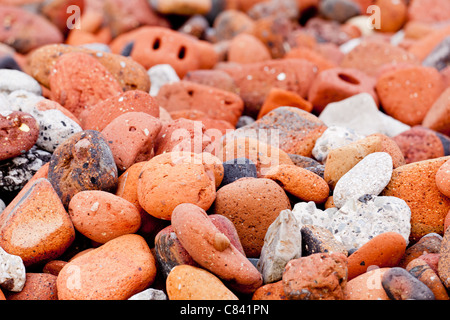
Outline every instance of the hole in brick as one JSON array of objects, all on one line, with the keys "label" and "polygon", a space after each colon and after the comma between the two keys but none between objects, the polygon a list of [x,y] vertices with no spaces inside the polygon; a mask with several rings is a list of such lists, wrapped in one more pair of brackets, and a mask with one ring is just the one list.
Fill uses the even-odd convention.
[{"label": "hole in brick", "polygon": [[193,96],[194,92],[193,90],[188,90],[188,92],[187,92],[189,96]]},{"label": "hole in brick", "polygon": [[183,46],[181,47],[180,48],[178,54],[178,58],[181,60],[185,58],[186,54],[186,48],[187,47]]},{"label": "hole in brick", "polygon": [[159,49],[161,40],[159,39],[161,38],[156,38],[153,43],[153,49],[155,50]]},{"label": "hole in brick", "polygon": [[136,128],[133,126],[132,125],[129,129],[130,132],[136,131]]},{"label": "hole in brick", "polygon": [[360,84],[360,82],[359,80],[355,78],[350,75],[342,73],[339,73],[338,76],[340,79],[351,84],[358,85]]}]

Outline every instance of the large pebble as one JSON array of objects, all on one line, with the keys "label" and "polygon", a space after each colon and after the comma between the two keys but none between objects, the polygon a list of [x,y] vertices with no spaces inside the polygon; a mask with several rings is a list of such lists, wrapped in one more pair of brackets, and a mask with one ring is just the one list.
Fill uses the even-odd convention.
[{"label": "large pebble", "polygon": [[0,246],[7,252],[21,257],[25,266],[29,266],[50,259],[60,256],[72,243],[75,237],[75,230],[69,216],[61,202],[60,198],[48,180],[42,178],[35,181],[33,185],[27,190],[13,208],[0,216]]},{"label": "large pebble", "polygon": [[282,279],[284,291],[287,297],[292,300],[342,300],[344,297],[344,289],[347,283],[347,257],[340,253],[317,253],[309,256],[291,260],[286,266]]},{"label": "large pebble", "polygon": [[447,291],[450,287],[450,244],[449,246],[450,238],[450,228],[447,228],[447,229],[442,240],[442,243],[441,248],[439,252],[440,254],[440,258],[438,264],[438,273],[441,280],[447,289]]},{"label": "large pebble", "polygon": [[386,292],[389,297],[393,300],[435,300],[433,292],[422,282],[416,278],[410,273],[406,270],[398,267],[394,267],[385,272],[382,277],[382,285]]},{"label": "large pebble", "polygon": [[149,90],[150,95],[154,97],[158,95],[158,93],[161,87],[168,83],[180,81],[180,79],[176,72],[170,64],[159,64],[155,65],[148,69],[147,73],[150,79],[151,83],[150,92]]},{"label": "large pebble", "polygon": [[220,214],[225,216],[233,222],[239,235],[243,247],[247,256],[253,258],[259,256],[264,243],[264,239],[267,229],[275,220],[283,209],[291,209],[289,199],[284,191],[277,183],[272,180],[263,178],[242,178],[234,182],[220,188],[217,192],[212,212],[216,214]]},{"label": "large pebble", "polygon": [[0,69],[0,80],[0,92],[3,94],[8,94],[17,90],[24,90],[37,95],[42,95],[42,90],[38,82],[31,76],[24,72],[16,70],[4,69]]},{"label": "large pebble", "polygon": [[262,285],[262,277],[258,270],[252,264],[230,241],[212,222],[204,210],[195,205],[185,203],[177,206],[173,211],[171,220],[176,234],[183,246],[198,264],[215,274],[220,278],[230,284],[235,290],[245,293],[253,293],[256,289]]},{"label": "large pebble", "polygon": [[264,283],[269,283],[281,280],[285,266],[290,260],[300,258],[302,254],[302,238],[299,224],[290,210],[283,210],[272,224],[268,227],[264,240],[264,244],[261,251],[257,266],[263,276]]},{"label": "large pebble", "polygon": [[233,159],[223,162],[224,174],[222,182],[222,186],[226,185],[244,177],[250,177],[257,178],[257,171],[256,166],[250,159],[244,158],[236,158],[238,159]]},{"label": "large pebble", "polygon": [[348,281],[344,291],[345,300],[390,300],[384,289],[382,285],[381,280],[383,276],[387,271],[392,269],[387,267],[383,268],[374,267],[374,268]]},{"label": "large pebble", "polygon": [[335,238],[331,231],[326,228],[322,226],[309,224],[305,224],[301,226],[302,246],[302,255],[307,256],[316,253],[333,253],[331,252],[341,253],[348,257],[348,252],[342,243]]},{"label": "large pebble", "polygon": [[413,260],[423,255],[430,254],[439,254],[441,248],[442,238],[439,234],[434,233],[430,233],[420,238],[417,242],[416,242],[408,247],[402,259],[399,263],[399,267],[406,268],[409,263]]},{"label": "large pebble", "polygon": [[116,238],[109,241],[101,246],[72,259],[70,262],[66,264],[60,272],[57,279],[58,300],[125,300],[149,287],[155,279],[156,275],[156,263],[152,253],[146,242],[141,236],[134,234],[128,234]]},{"label": "large pebble", "polygon": [[167,300],[167,297],[164,291],[152,288],[149,288],[136,294],[127,299],[129,300]]},{"label": "large pebble", "polygon": [[419,257],[413,260],[407,265],[405,269],[412,275],[425,284],[433,293],[436,300],[448,300],[450,299],[445,287],[436,273],[428,264],[427,262]]},{"label": "large pebble", "polygon": [[85,130],[74,134],[64,141],[55,151],[52,155],[49,166],[48,177],[62,201],[65,207],[69,206],[70,199],[77,193],[84,190],[101,190],[109,192],[115,191],[118,181],[118,171],[111,151],[107,143],[98,131],[90,130]]},{"label": "large pebble", "polygon": [[26,275],[26,280],[25,285],[20,292],[10,293],[7,294],[7,300],[58,300],[57,290],[56,286],[57,276],[51,274],[45,273],[34,273],[28,272]]},{"label": "large pebble", "polygon": [[392,160],[391,156],[387,153],[383,152],[374,152],[365,157],[344,175],[337,182],[333,192],[333,200],[336,207],[340,208],[344,205],[346,201],[352,198],[358,198],[366,194],[378,196],[389,182],[393,171]]}]

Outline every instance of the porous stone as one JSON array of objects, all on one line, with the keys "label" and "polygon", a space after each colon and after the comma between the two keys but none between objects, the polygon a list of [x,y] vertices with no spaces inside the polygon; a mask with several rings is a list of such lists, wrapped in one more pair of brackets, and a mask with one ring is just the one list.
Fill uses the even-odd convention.
[{"label": "porous stone", "polygon": [[300,258],[302,254],[302,238],[299,226],[291,210],[283,210],[267,230],[264,240],[264,244],[261,251],[257,266],[263,276],[264,283],[269,283],[281,280],[285,266],[290,260]]},{"label": "porous stone", "polygon": [[348,253],[342,243],[335,238],[331,231],[324,227],[317,225],[312,225],[306,224],[301,227],[302,243],[302,252],[303,256],[307,256],[316,253],[328,253],[337,252],[343,254],[348,257]]}]

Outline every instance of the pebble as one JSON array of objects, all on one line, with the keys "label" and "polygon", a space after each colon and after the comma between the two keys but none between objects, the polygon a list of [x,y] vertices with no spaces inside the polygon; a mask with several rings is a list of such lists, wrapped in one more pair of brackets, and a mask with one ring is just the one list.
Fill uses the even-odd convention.
[{"label": "pebble", "polygon": [[434,102],[433,104],[426,114],[422,122],[423,126],[441,133],[446,135],[450,135],[449,124],[450,119],[447,116],[447,111],[450,106],[450,88],[446,88],[442,93]]},{"label": "pebble", "polygon": [[57,290],[59,300],[125,300],[151,286],[155,279],[156,275],[156,261],[150,249],[145,241],[141,236],[134,234],[126,234],[118,237],[69,261],[60,272],[57,278]]},{"label": "pebble", "polygon": [[311,112],[314,106],[308,101],[296,93],[288,90],[272,87],[263,104],[258,114],[257,119],[259,119],[271,111],[277,108],[286,106],[299,108],[308,112]]},{"label": "pebble", "polygon": [[344,300],[390,300],[389,296],[386,293],[382,285],[382,278],[386,272],[392,268],[380,268],[374,267],[374,268],[348,281],[346,286],[344,290]]},{"label": "pebble", "polygon": [[366,156],[339,179],[333,191],[333,200],[334,204],[337,208],[341,208],[350,198],[358,198],[367,194],[378,196],[390,181],[393,169],[391,156],[385,152],[375,152]]},{"label": "pebble", "polygon": [[432,292],[436,300],[448,300],[450,299],[448,295],[444,286],[436,273],[425,261],[420,258],[416,258],[409,263],[405,268],[408,272],[426,285]]},{"label": "pebble", "polygon": [[7,293],[7,300],[58,300],[58,294],[56,286],[57,276],[51,274],[45,273],[26,273],[26,279],[25,284],[20,292]]},{"label": "pebble", "polygon": [[151,83],[150,91],[149,92],[152,97],[156,97],[159,92],[160,88],[164,85],[168,83],[180,81],[180,79],[176,72],[170,64],[158,64],[160,65],[155,65],[148,69],[147,73],[150,79]]},{"label": "pebble", "polygon": [[13,292],[18,292],[22,291],[26,281],[26,269],[22,259],[20,256],[7,253],[1,246],[0,249],[0,287],[6,290]]},{"label": "pebble", "polygon": [[161,290],[150,288],[149,288],[133,295],[127,300],[166,300],[168,299],[166,294]]},{"label": "pebble", "polygon": [[250,159],[244,158],[237,158],[233,159],[223,162],[224,173],[222,183],[221,181],[221,186],[224,186],[237,180],[241,178],[248,177],[257,178],[257,170],[256,166]]},{"label": "pebble", "polygon": [[398,267],[394,267],[385,272],[382,277],[382,285],[390,299],[395,300],[435,300],[435,297],[432,291],[422,282],[409,273],[407,270]]},{"label": "pebble", "polygon": [[58,194],[65,207],[67,207],[71,199],[76,193],[86,190],[101,190],[109,192],[115,191],[118,180],[118,172],[112,152],[107,143],[102,136],[100,132],[92,130],[85,130],[72,135],[59,146],[52,155],[49,163],[48,179]]},{"label": "pebble", "polygon": [[1,69],[0,72],[0,88],[0,92],[6,95],[11,93],[17,90],[24,90],[37,95],[42,95],[42,90],[38,81],[31,76],[24,72],[17,70],[5,69]]},{"label": "pebble", "polygon": [[302,235],[296,219],[290,210],[283,210],[267,230],[257,267],[261,273],[265,284],[275,282],[281,280],[286,264],[291,260],[299,258],[302,256]]},{"label": "pebble", "polygon": [[337,240],[331,232],[331,231],[324,227],[318,225],[306,224],[301,225],[302,246],[302,250],[303,256],[308,256],[315,253],[333,253],[331,252],[341,253],[348,257],[348,252],[340,241]]},{"label": "pebble", "polygon": [[344,296],[344,289],[347,283],[347,257],[340,253],[316,253],[309,256],[303,257],[289,261],[282,276],[283,289],[288,299],[295,300],[342,300]]},{"label": "pebble", "polygon": [[429,254],[439,253],[440,251],[442,240],[442,236],[438,234],[434,233],[429,233],[421,238],[413,244],[407,248],[404,255],[399,263],[399,267],[406,268],[409,263],[413,260],[422,256],[422,255]]},{"label": "pebble", "polygon": [[449,244],[450,232],[448,228],[447,229],[443,237],[441,247],[439,252],[440,256],[438,263],[438,274],[442,282],[448,291],[450,287],[450,275],[449,271],[450,255]]}]

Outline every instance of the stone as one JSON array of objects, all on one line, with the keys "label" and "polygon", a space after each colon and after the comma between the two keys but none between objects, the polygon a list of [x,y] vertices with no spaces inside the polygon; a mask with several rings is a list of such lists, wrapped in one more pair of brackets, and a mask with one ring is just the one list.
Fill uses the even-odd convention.
[{"label": "stone", "polygon": [[326,228],[322,226],[316,225],[303,224],[301,227],[302,245],[302,252],[303,256],[306,256],[317,253],[341,253],[348,257],[348,253],[343,244],[338,241],[331,232],[331,231]]},{"label": "stone", "polygon": [[432,292],[436,300],[448,300],[450,299],[448,295],[444,286],[436,273],[425,261],[420,258],[416,258],[409,263],[408,264],[405,269],[411,274],[427,286]]},{"label": "stone", "polygon": [[119,116],[110,122],[101,132],[102,135],[107,142],[112,153],[117,167],[120,171],[125,171],[135,163],[149,160],[153,157],[156,139],[162,127],[160,120],[144,112],[128,112]]},{"label": "stone", "polygon": [[160,110],[157,101],[147,93],[139,90],[130,90],[119,95],[108,98],[99,102],[89,109],[80,114],[80,119],[84,130],[92,130],[103,131],[107,125],[111,123],[116,118],[128,112],[144,112],[156,118],[160,118]]},{"label": "stone", "polygon": [[[191,203],[196,205],[205,210],[208,210],[214,201],[216,196],[215,180],[213,172],[201,162],[198,162],[193,159],[186,161],[178,161],[177,153],[171,153],[169,152],[152,158],[143,167],[139,176],[138,187],[138,195],[139,203],[144,210],[155,217],[166,220],[170,220],[173,211],[180,203]],[[177,194],[171,191],[177,189]]]},{"label": "stone", "polygon": [[439,253],[440,253],[440,258],[438,264],[438,273],[439,277],[446,288],[448,290],[450,287],[450,274],[449,270],[450,270],[449,266],[450,262],[450,251],[449,249],[450,229],[447,228],[444,235]]},{"label": "stone", "polygon": [[376,133],[380,133],[392,137],[397,135],[409,129],[411,127],[381,112],[372,97],[367,93],[360,93],[340,101],[328,104],[319,116],[319,119],[324,122],[327,127],[340,126],[352,129],[358,133],[365,136]]},{"label": "stone", "polygon": [[361,93],[367,93],[371,95],[377,105],[378,105],[378,96],[374,89],[376,82],[374,78],[357,69],[335,67],[323,71],[318,74],[311,86],[308,93],[308,100],[313,104],[315,113],[319,115],[329,103],[340,101]]},{"label": "stone", "polygon": [[58,300],[58,296],[56,286],[57,276],[51,274],[45,273],[27,273],[25,285],[21,291],[7,294],[7,300]]},{"label": "stone", "polygon": [[0,143],[1,147],[0,156],[0,161],[10,159],[20,155],[30,150],[35,144],[39,135],[39,124],[33,116],[27,113],[19,111],[0,111]]},{"label": "stone", "polygon": [[273,283],[269,283],[262,286],[257,289],[254,293],[252,297],[252,300],[288,300],[284,291],[282,280]]},{"label": "stone", "polygon": [[370,268],[374,266],[381,268],[389,268],[398,266],[406,250],[406,242],[404,238],[401,234],[394,232],[386,232],[375,236],[348,257],[348,280],[351,280],[364,273]]},{"label": "stone", "polygon": [[26,280],[26,269],[22,260],[21,257],[16,255],[7,253],[1,246],[0,248],[0,287],[5,290],[13,292],[20,292],[23,288],[25,284]]},{"label": "stone", "polygon": [[[108,71],[119,83],[123,91],[134,90],[141,90],[148,93],[150,89],[150,81],[146,69],[137,62],[130,58],[117,54],[89,49],[81,46],[74,46],[62,44],[51,44],[39,48],[30,53],[29,62],[30,75],[40,83],[44,88],[50,88],[50,84],[49,79],[57,60],[64,54],[74,52],[82,52],[90,55],[103,65]],[[88,23],[85,19],[83,26],[88,29]]]},{"label": "stone", "polygon": [[130,300],[166,300],[168,299],[166,294],[165,294],[163,290],[160,290],[152,288],[149,288],[145,290],[135,294],[129,298],[127,299]]},{"label": "stone", "polygon": [[237,158],[233,159],[223,162],[224,174],[223,179],[220,186],[224,186],[237,180],[241,178],[248,177],[257,178],[257,170],[256,166],[250,159],[244,158]]},{"label": "stone", "polygon": [[272,58],[269,50],[264,43],[255,36],[251,34],[245,33],[240,33],[230,40],[227,57],[229,62],[241,63],[241,64],[258,62],[270,60]]},{"label": "stone", "polygon": [[156,97],[159,91],[162,86],[168,83],[180,81],[180,79],[176,72],[170,64],[158,64],[160,65],[155,65],[149,68],[147,72],[151,82],[150,92],[149,92],[152,97]]},{"label": "stone", "polygon": [[256,138],[265,143],[270,144],[288,153],[311,157],[315,142],[328,127],[318,118],[310,113],[295,107],[280,107],[270,112],[252,124],[242,127],[230,133],[230,137],[245,137]]},{"label": "stone", "polygon": [[88,190],[79,192],[73,196],[69,203],[68,212],[75,229],[90,239],[98,243],[105,243],[110,240],[125,234],[136,233],[141,225],[141,218],[138,209],[130,202],[120,197],[108,192],[97,190]]},{"label": "stone", "polygon": [[219,278],[210,272],[204,269],[187,265],[179,265],[172,269],[166,281],[166,289],[169,300],[238,300],[238,297],[230,290],[229,290]]},{"label": "stone", "polygon": [[156,276],[156,261],[150,249],[145,241],[141,236],[134,234],[127,234],[113,239],[102,245],[72,259],[66,264],[60,272],[57,278],[57,284],[58,298],[61,300],[125,300],[151,286]]},{"label": "stone", "polygon": [[119,83],[109,71],[97,60],[88,54],[81,52],[73,52],[64,54],[57,60],[49,78],[51,94],[51,99],[59,103],[79,118],[81,112],[92,107],[96,104],[105,99],[121,94],[123,91]]},{"label": "stone", "polygon": [[444,164],[448,157],[440,157],[440,158],[421,161],[401,166],[393,170],[392,177],[389,183],[381,194],[384,196],[392,196],[405,200],[411,211],[411,240],[416,241],[426,234],[433,233],[444,234],[443,221],[450,208],[450,200],[441,193],[436,185],[436,174],[440,167]]},{"label": "stone", "polygon": [[342,177],[358,163],[368,155],[372,153],[379,152],[387,153],[392,157],[393,168],[397,168],[405,164],[405,159],[398,145],[390,138],[381,134],[374,134],[330,151],[325,164],[324,174],[324,178],[330,186],[331,189],[334,189],[336,185]]},{"label": "stone", "polygon": [[341,126],[329,126],[323,133],[316,141],[314,147],[312,151],[312,155],[316,160],[320,162],[325,163],[328,155],[331,150],[344,146],[350,143],[364,138],[364,136],[349,128]]},{"label": "stone", "polygon": [[311,48],[307,46],[301,46],[295,47],[285,54],[284,58],[288,58],[303,59],[307,60],[313,63],[317,68],[318,75],[323,71],[338,67],[338,64],[327,56],[325,56],[325,52],[321,52],[318,45],[314,46]]},{"label": "stone", "polygon": [[162,14],[192,15],[198,14],[201,15],[208,13],[210,11],[212,4],[212,0],[189,1],[171,0],[167,1],[155,0],[151,0],[150,3],[153,9]]},{"label": "stone", "polygon": [[448,65],[450,61],[450,36],[447,36],[441,43],[434,47],[434,48],[422,62],[422,65],[426,67],[432,67],[440,71],[444,69]]},{"label": "stone", "polygon": [[341,208],[350,198],[358,198],[366,194],[375,195],[375,196],[379,195],[390,181],[393,169],[391,156],[385,152],[375,152],[366,156],[338,180],[333,192],[333,201],[336,207]]},{"label": "stone", "polygon": [[449,152],[448,147],[448,137],[447,137],[440,133],[419,125],[411,128],[392,138],[394,140],[401,150],[405,159],[406,164],[426,160],[447,156]]},{"label": "stone", "polygon": [[435,178],[436,182],[436,186],[439,190],[442,193],[446,196],[449,197],[450,193],[449,186],[449,178],[450,178],[449,174],[449,170],[450,162],[447,161],[437,170]]},{"label": "stone", "polygon": [[0,199],[0,215],[1,213],[5,208],[6,206],[3,200]]},{"label": "stone", "polygon": [[347,283],[347,257],[340,253],[318,253],[303,257],[289,261],[285,268],[282,278],[283,288],[286,295],[290,300],[342,300],[344,296],[344,289]]},{"label": "stone", "polygon": [[302,255],[302,238],[299,226],[294,216],[290,210],[283,210],[267,230],[257,267],[261,273],[265,284],[275,282],[281,280],[286,265],[290,260],[300,258]]},{"label": "stone", "polygon": [[59,29],[48,20],[42,16],[24,9],[18,6],[12,6],[2,5],[0,8],[0,19],[3,21],[13,21],[15,22],[0,32],[0,41],[9,44],[20,53],[25,54],[44,45],[63,42],[63,36]]},{"label": "stone", "polygon": [[42,89],[37,81],[31,76],[24,72],[16,70],[5,69],[1,69],[0,72],[0,88],[0,92],[4,94],[9,94],[17,90],[23,90],[27,91],[36,95],[42,95]]},{"label": "stone", "polygon": [[198,110],[202,111],[212,119],[223,120],[227,121],[233,125],[236,124],[244,109],[244,103],[240,96],[231,92],[216,88],[183,80],[169,83],[161,87],[156,97],[155,97],[160,106],[164,108],[169,112],[184,110]]},{"label": "stone", "polygon": [[59,260],[52,260],[48,262],[47,262],[42,269],[43,274],[44,273],[48,273],[57,276],[62,268],[68,263],[67,261]]},{"label": "stone", "polygon": [[374,4],[379,7],[380,20],[379,27],[380,32],[398,32],[403,27],[407,20],[408,16],[407,12],[408,10],[408,4],[402,1],[382,0],[376,0]]},{"label": "stone", "polygon": [[405,253],[398,265],[399,267],[406,268],[409,263],[413,260],[422,256],[426,254],[439,254],[441,247],[442,240],[442,236],[438,234],[434,233],[429,233],[421,238],[406,249]]},{"label": "stone", "polygon": [[44,178],[40,178],[35,181],[21,197],[19,201],[8,211],[4,211],[0,217],[0,246],[7,252],[20,257],[26,267],[60,256],[72,243],[75,237],[75,230],[69,216],[66,211],[58,195],[48,180]]},{"label": "stone", "polygon": [[212,87],[231,92],[238,95],[239,91],[233,79],[229,74],[222,70],[218,69],[200,69],[187,72],[183,79],[183,80]]},{"label": "stone", "polygon": [[3,162],[0,168],[0,190],[5,194],[14,193],[20,191],[34,175],[37,171],[50,161],[52,154],[46,151],[40,149],[36,146],[33,146],[30,150],[23,154]]},{"label": "stone", "polygon": [[71,136],[60,145],[51,156],[48,174],[48,178],[66,208],[69,204],[70,200],[76,193],[86,190],[102,190],[108,192],[114,192],[117,186],[118,180],[118,171],[111,151],[107,143],[104,139],[100,132],[93,130],[84,130]]},{"label": "stone", "polygon": [[243,293],[253,293],[256,289],[262,285],[262,277],[258,270],[251,263],[230,241],[212,222],[204,210],[195,205],[185,203],[177,206],[173,211],[171,221],[176,234],[183,246],[198,264],[216,275],[236,290]]},{"label": "stone", "polygon": [[450,8],[448,2],[441,0],[434,0],[429,2],[422,0],[414,0],[408,8],[408,17],[410,20],[417,21],[432,23],[440,21],[445,21],[449,19],[448,11]]},{"label": "stone", "polygon": [[382,285],[390,299],[395,300],[435,300],[433,292],[422,282],[409,273],[407,270],[398,267],[394,267],[385,272],[382,277]]},{"label": "stone", "polygon": [[247,257],[251,258],[258,257],[264,244],[264,238],[267,230],[283,209],[292,209],[289,200],[283,189],[275,182],[269,179],[261,178],[242,178],[220,188],[217,192],[215,201],[210,213],[223,215],[233,222],[238,234]]},{"label": "stone", "polygon": [[440,253],[424,253],[418,257],[419,259],[424,261],[437,275],[438,272],[438,264],[440,257]]},{"label": "stone", "polygon": [[450,120],[447,115],[447,113],[450,108],[450,88],[446,88],[442,93],[434,102],[433,104],[426,114],[422,122],[422,125],[427,128],[431,129],[446,135],[450,135],[450,130],[449,123],[450,125]]},{"label": "stone", "polygon": [[326,181],[318,175],[308,170],[295,165],[279,165],[271,168],[264,174],[264,178],[272,179],[281,185],[285,191],[304,201],[313,201],[317,203],[324,203],[328,197],[330,192],[329,187]]},{"label": "stone", "polygon": [[416,66],[410,66],[384,73],[377,79],[376,90],[384,110],[387,114],[404,123],[411,126],[421,124],[429,110],[445,89],[442,77],[438,71],[432,67]]},{"label": "stone", "polygon": [[294,92],[303,98],[307,98],[307,94],[312,82],[316,75],[314,64],[308,61],[300,59],[272,59],[267,61],[243,64],[233,67],[223,68],[233,79],[236,85],[239,89],[240,95],[244,103],[244,114],[256,117],[270,90],[273,87],[279,88]]},{"label": "stone", "polygon": [[352,17],[359,15],[361,12],[361,8],[354,2],[347,0],[326,0],[321,2],[319,8],[319,12],[325,17],[329,19],[337,21],[343,23]]},{"label": "stone", "polygon": [[272,87],[261,108],[258,114],[257,119],[258,120],[268,113],[279,107],[283,107],[286,106],[291,107],[295,107],[306,111],[311,112],[313,108],[312,104],[307,100],[303,98],[296,93],[291,91],[278,88]]},{"label": "stone", "polygon": [[381,280],[383,276],[390,268],[380,268],[376,267],[348,281],[346,286],[344,290],[344,294],[345,300],[390,300],[384,289],[382,285]]},{"label": "stone", "polygon": [[215,31],[215,36],[218,41],[225,40],[230,40],[239,34],[244,32],[249,33],[254,29],[255,21],[251,18],[244,12],[234,9],[226,9],[217,15],[212,25]]}]

